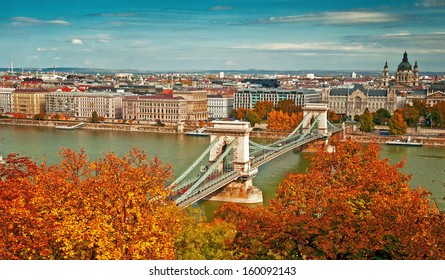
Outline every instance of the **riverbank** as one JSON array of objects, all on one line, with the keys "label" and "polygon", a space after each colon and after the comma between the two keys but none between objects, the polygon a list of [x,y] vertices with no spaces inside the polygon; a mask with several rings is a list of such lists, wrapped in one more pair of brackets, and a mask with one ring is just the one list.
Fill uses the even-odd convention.
[{"label": "riverbank", "polygon": [[[185,125],[183,131],[178,131],[178,126],[176,125],[157,126],[155,125],[111,123],[84,123],[81,129],[121,131],[142,132],[180,134],[184,134],[197,128],[196,126],[189,126]],[[430,146],[445,146],[445,136],[439,136],[440,134],[445,135],[445,130],[433,130],[423,129],[421,134],[417,131],[408,131],[411,138],[414,142],[421,142],[425,145]],[[43,121],[39,120],[21,119],[0,119],[0,124],[26,126],[46,127],[67,126],[72,126],[81,122],[76,121],[51,121],[47,120]],[[383,144],[387,141],[391,141],[397,139],[405,138],[408,136],[389,136],[372,133],[365,133],[355,131],[351,132],[348,132],[347,137],[359,142],[364,143],[377,142],[375,143]],[[290,133],[262,130],[258,131],[251,131],[250,136],[254,138],[281,139],[287,136]]]},{"label": "riverbank", "polygon": [[[81,129],[103,130],[118,131],[147,132],[156,133],[183,134],[196,129],[199,127],[184,125],[183,131],[179,131],[177,125],[169,125],[161,126],[140,124],[118,123],[89,123],[85,122]],[[0,124],[9,125],[27,126],[44,127],[69,126],[73,126],[80,123],[79,121],[56,121],[42,120],[20,119],[13,119],[8,118],[4,119],[0,119]],[[249,134],[254,138],[263,138],[278,139],[286,137],[288,133],[268,131],[261,130],[263,131],[253,131]]]},{"label": "riverbank", "polygon": [[[346,137],[354,140],[361,143],[366,143],[375,142],[380,144],[384,144],[388,141],[393,141],[397,139],[404,139],[408,136],[385,136],[376,134],[368,133],[353,132],[347,135]],[[445,137],[437,136],[430,136],[422,135],[416,136],[410,135],[412,142],[422,142],[426,146],[434,146],[445,147]]]}]

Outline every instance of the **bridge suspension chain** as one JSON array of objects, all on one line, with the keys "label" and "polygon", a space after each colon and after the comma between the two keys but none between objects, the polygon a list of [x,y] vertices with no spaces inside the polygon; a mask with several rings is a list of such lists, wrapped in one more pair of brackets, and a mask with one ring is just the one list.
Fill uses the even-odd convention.
[{"label": "bridge suspension chain", "polygon": [[258,150],[266,150],[275,151],[280,149],[277,147],[273,147],[271,146],[275,144],[279,142],[275,142],[267,146],[259,144],[250,140],[249,139],[249,144],[251,145]]},{"label": "bridge suspension chain", "polygon": [[[229,145],[226,149],[218,158],[214,163],[210,165],[208,169],[200,176],[198,180],[179,197],[175,200],[177,204],[178,204],[185,200],[191,195],[192,195],[201,183],[208,178],[208,176],[212,173],[217,169],[219,165],[224,159],[233,149],[237,141],[235,138]],[[223,165],[223,172],[225,167]]]},{"label": "bridge suspension chain", "polygon": [[172,188],[184,179],[209,153],[210,151],[217,142],[218,142],[219,138],[220,137],[216,137],[214,141],[212,141],[210,145],[208,147],[198,158],[192,165],[177,178],[174,182],[170,184],[168,188],[170,189]]}]

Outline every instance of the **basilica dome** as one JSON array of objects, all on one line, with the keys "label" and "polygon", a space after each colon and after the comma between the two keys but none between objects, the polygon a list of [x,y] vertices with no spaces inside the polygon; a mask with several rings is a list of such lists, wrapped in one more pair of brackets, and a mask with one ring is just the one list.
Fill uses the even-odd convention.
[{"label": "basilica dome", "polygon": [[405,51],[402,62],[398,65],[397,71],[412,71],[412,67],[410,63],[408,61],[408,56],[406,52],[407,51]]}]

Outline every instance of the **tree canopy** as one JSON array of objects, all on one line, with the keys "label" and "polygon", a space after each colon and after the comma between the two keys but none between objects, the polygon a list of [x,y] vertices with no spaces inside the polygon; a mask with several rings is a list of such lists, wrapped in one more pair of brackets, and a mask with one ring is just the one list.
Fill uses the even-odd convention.
[{"label": "tree canopy", "polygon": [[373,128],[374,130],[374,124],[372,115],[369,111],[367,107],[362,115],[361,114],[360,121],[360,130],[364,132],[370,132]]},{"label": "tree canopy", "polygon": [[216,216],[236,225],[236,235],[230,245],[238,259],[443,259],[445,255],[445,236],[443,232],[444,217],[430,201],[428,192],[420,188],[413,190],[407,185],[411,177],[400,172],[404,162],[393,165],[389,164],[387,159],[379,159],[379,146],[374,144],[364,147],[354,142],[336,143],[335,153],[320,152],[313,158],[310,171],[305,174],[291,174],[279,185],[276,196],[267,207],[247,208],[237,205],[224,205]]},{"label": "tree canopy", "polygon": [[391,117],[389,121],[389,132],[394,135],[402,135],[406,133],[407,129],[407,125],[402,115],[399,111],[395,111]]},{"label": "tree canopy", "polygon": [[171,174],[171,168],[155,158],[149,162],[145,153],[135,149],[121,158],[111,152],[98,161],[89,161],[83,150],[78,153],[68,149],[61,152],[62,164],[48,166],[44,163],[38,165],[26,158],[10,155],[5,158],[6,163],[0,166],[0,259],[174,259],[176,255],[175,243],[182,226],[183,214],[169,197],[170,193],[165,188],[164,182]]}]

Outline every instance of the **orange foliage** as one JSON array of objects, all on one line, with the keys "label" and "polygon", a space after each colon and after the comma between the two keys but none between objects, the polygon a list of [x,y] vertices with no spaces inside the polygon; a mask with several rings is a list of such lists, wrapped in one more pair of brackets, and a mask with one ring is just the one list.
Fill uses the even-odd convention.
[{"label": "orange foliage", "polygon": [[237,234],[231,245],[231,249],[237,252],[238,258],[245,259],[445,259],[445,235],[442,229],[445,223],[444,215],[430,202],[428,192],[420,188],[414,190],[409,187],[410,176],[398,171],[405,163],[390,165],[387,159],[379,159],[379,145],[372,144],[365,148],[354,142],[336,143],[336,153],[321,152],[312,160],[311,171],[306,174],[290,174],[279,186],[276,197],[268,207],[261,207],[253,209],[232,205],[223,206],[217,216],[235,224],[237,228]]},{"label": "orange foliage", "polygon": [[162,164],[157,158],[148,162],[146,154],[135,149],[122,158],[111,153],[96,161],[89,162],[83,150],[78,153],[64,149],[61,154],[62,164],[49,166],[44,163],[38,166],[28,159],[10,155],[6,158],[6,164],[0,166],[0,244],[0,259],[175,259],[175,240],[181,229],[182,211],[167,197],[171,194],[164,188],[164,182],[171,174],[171,168]]},{"label": "orange foliage", "polygon": [[303,113],[301,112],[297,113],[299,114],[293,113],[283,113],[283,111],[279,111],[273,110],[275,111],[270,112],[268,116],[268,122],[267,120],[268,129],[276,131],[291,131],[293,130],[299,125],[303,118]]}]

